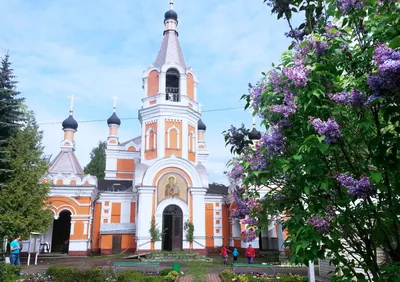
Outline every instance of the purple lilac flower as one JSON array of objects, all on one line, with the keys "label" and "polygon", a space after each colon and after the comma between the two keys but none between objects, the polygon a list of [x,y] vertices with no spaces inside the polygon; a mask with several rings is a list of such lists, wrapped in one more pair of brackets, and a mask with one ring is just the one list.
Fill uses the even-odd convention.
[{"label": "purple lilac flower", "polygon": [[284,148],[284,142],[283,135],[279,127],[277,126],[271,126],[269,129],[268,133],[263,135],[260,140],[260,145],[266,148],[268,152],[269,153],[273,155],[274,154],[278,154],[282,152]]},{"label": "purple lilac flower", "polygon": [[253,225],[253,226],[258,224],[258,220],[254,218],[246,217],[248,218],[243,219],[241,222],[242,224]]},{"label": "purple lilac flower", "polygon": [[331,24],[328,24],[326,27],[326,31],[327,37],[332,39],[337,37],[341,36],[341,32],[337,30],[337,28]]},{"label": "purple lilac flower", "polygon": [[384,75],[378,74],[370,74],[367,81],[368,85],[371,90],[373,90],[376,95],[377,96],[381,96],[382,93],[386,90],[390,90],[395,89],[400,86],[400,78],[397,76],[389,74]]},{"label": "purple lilac flower", "polygon": [[312,123],[312,125],[319,135],[324,136],[325,136],[325,141],[327,144],[331,144],[336,142],[342,135],[340,131],[339,126],[336,122],[334,118],[335,117],[331,117],[326,121],[322,121],[321,119],[317,118],[309,117],[309,119]]},{"label": "purple lilac flower", "polygon": [[338,4],[338,7],[342,12],[347,13],[351,11],[353,9],[357,10],[362,8],[364,6],[364,2],[359,0],[337,0]]},{"label": "purple lilac flower", "polygon": [[237,159],[233,159],[232,162],[232,167],[231,171],[227,173],[228,176],[231,181],[235,183],[239,181],[243,178],[244,169],[243,167]]},{"label": "purple lilac flower", "polygon": [[246,237],[244,240],[244,242],[251,242],[257,238],[257,234],[252,230],[251,229],[247,229],[242,232]]},{"label": "purple lilac flower", "polygon": [[286,90],[284,94],[284,105],[276,105],[268,106],[268,109],[273,112],[277,113],[281,113],[283,116],[287,118],[290,115],[295,113],[296,111],[297,105],[294,100],[295,96],[294,95],[291,91],[287,90]]},{"label": "purple lilac flower", "polygon": [[273,91],[277,92],[281,92],[284,87],[286,87],[286,85],[284,82],[284,80],[281,73],[279,73],[275,70],[274,70],[269,73],[268,78],[269,81]]},{"label": "purple lilac flower", "polygon": [[287,67],[283,68],[283,73],[288,79],[294,83],[296,87],[305,87],[307,83],[308,79],[309,71],[306,67],[302,61],[295,61],[295,66],[291,67]]},{"label": "purple lilac flower", "polygon": [[379,64],[383,64],[385,61],[390,60],[399,60],[400,58],[400,51],[395,51],[389,47],[383,44],[379,44],[377,48],[374,50],[373,55],[373,59]]},{"label": "purple lilac flower", "polygon": [[289,32],[285,33],[285,36],[289,37],[287,38],[292,38],[298,40],[298,41],[302,41],[305,35],[305,34],[304,30],[300,30],[297,28],[294,29]]},{"label": "purple lilac flower", "polygon": [[368,177],[364,175],[358,180],[356,180],[353,176],[348,173],[341,173],[343,174],[338,174],[336,177],[337,181],[339,182],[341,186],[348,189],[348,194],[354,196],[358,197],[356,198],[364,199],[372,195],[372,189],[369,178]]},{"label": "purple lilac flower", "polygon": [[265,90],[267,86],[267,82],[265,78],[258,82],[257,82],[255,86],[249,84],[249,94],[252,100],[252,105],[254,109],[258,109],[260,101],[259,101],[261,96]]},{"label": "purple lilac flower", "polygon": [[238,191],[235,191],[233,194],[236,207],[232,212],[231,214],[231,218],[238,219],[244,219],[245,217],[251,213],[251,211],[247,205],[247,202],[241,198],[241,197]]},{"label": "purple lilac flower", "polygon": [[[302,43],[298,45],[297,50],[298,50],[295,54],[295,58],[299,60],[303,61],[305,57],[307,57],[308,53],[312,50],[319,56],[323,54],[328,48],[329,47],[327,42],[326,41],[322,41],[318,38],[308,37]],[[305,45],[304,42],[308,42]]]},{"label": "purple lilac flower", "polygon": [[329,221],[331,220],[331,217],[328,217],[316,216],[308,219],[307,222],[311,224],[316,231],[322,234],[326,234],[329,233],[330,229]]},{"label": "purple lilac flower", "polygon": [[365,104],[367,98],[366,97],[363,93],[358,90],[355,89],[349,92],[341,92],[333,94],[328,94],[328,96],[331,100],[343,105],[357,106],[361,106]]}]

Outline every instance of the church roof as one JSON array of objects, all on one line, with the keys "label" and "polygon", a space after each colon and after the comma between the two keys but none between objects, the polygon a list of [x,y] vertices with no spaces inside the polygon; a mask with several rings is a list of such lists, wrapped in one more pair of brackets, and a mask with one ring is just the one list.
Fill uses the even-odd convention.
[{"label": "church roof", "polygon": [[80,164],[76,156],[72,150],[65,150],[67,151],[62,150],[51,163],[48,172],[50,174],[58,174],[56,173],[68,174],[83,175],[84,173]]},{"label": "church roof", "polygon": [[132,180],[99,180],[98,183],[98,190],[104,192],[119,192],[132,191]]},{"label": "church roof", "polygon": [[133,142],[137,144],[140,144],[141,140],[141,136],[137,136],[137,137],[130,139],[122,143],[119,144],[122,146],[124,146],[130,143],[131,142]]},{"label": "church roof", "polygon": [[177,34],[175,31],[170,30],[165,32],[163,40],[159,51],[154,64],[155,67],[160,68],[165,64],[170,63],[174,63],[179,65],[186,69],[186,65],[180,45]]},{"label": "church roof", "polygon": [[210,186],[209,187],[206,193],[206,194],[219,195],[227,195],[228,193],[228,187],[222,184],[212,183],[208,185]]}]

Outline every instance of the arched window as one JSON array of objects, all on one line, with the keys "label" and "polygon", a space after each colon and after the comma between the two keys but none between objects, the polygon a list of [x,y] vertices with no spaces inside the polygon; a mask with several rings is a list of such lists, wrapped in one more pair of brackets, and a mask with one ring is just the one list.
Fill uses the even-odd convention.
[{"label": "arched window", "polygon": [[188,148],[189,152],[195,152],[196,146],[196,142],[195,133],[192,131],[191,131],[188,136]]},{"label": "arched window", "polygon": [[172,101],[175,102],[180,102],[180,75],[177,69],[169,69],[166,73],[166,100]]},{"label": "arched window", "polygon": [[180,133],[178,128],[174,126],[173,126],[169,128],[167,132],[167,148],[170,149],[180,149]]},{"label": "arched window", "polygon": [[149,150],[154,150],[156,147],[156,134],[154,130],[151,127],[147,130],[146,135],[146,151]]}]

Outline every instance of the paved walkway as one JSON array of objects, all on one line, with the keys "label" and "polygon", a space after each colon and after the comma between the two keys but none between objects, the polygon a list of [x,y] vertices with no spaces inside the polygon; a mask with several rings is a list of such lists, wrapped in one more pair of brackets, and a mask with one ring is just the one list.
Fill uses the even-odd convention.
[{"label": "paved walkway", "polygon": [[[220,282],[221,280],[217,274],[207,274],[206,277],[207,280],[204,281],[216,282]],[[182,282],[191,282],[193,281],[191,276],[190,275],[188,276],[184,277],[178,281]]]}]

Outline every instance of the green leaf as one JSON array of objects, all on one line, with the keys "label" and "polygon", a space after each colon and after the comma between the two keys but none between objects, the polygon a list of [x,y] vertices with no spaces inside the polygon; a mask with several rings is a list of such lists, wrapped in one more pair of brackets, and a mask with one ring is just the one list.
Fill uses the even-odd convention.
[{"label": "green leaf", "polygon": [[309,187],[311,186],[306,186],[304,189],[305,194],[308,196],[310,195],[311,188]]},{"label": "green leaf", "polygon": [[394,38],[392,40],[389,45],[390,48],[395,49],[399,48],[400,46],[400,35],[399,35]]},{"label": "green leaf", "polygon": [[303,156],[302,158],[302,155],[297,155],[293,156],[294,159],[299,161],[302,160]]},{"label": "green leaf", "polygon": [[372,172],[371,175],[372,180],[373,180],[378,183],[381,181],[382,177],[382,173],[380,172]]}]

